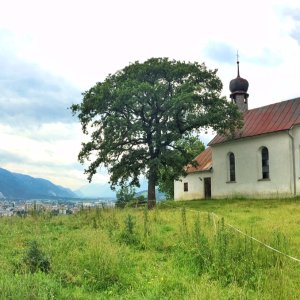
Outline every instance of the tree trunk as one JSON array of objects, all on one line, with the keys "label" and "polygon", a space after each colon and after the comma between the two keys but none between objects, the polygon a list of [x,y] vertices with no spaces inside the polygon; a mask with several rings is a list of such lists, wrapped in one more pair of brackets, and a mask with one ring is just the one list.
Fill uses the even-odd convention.
[{"label": "tree trunk", "polygon": [[155,172],[151,171],[149,172],[148,185],[148,209],[152,209],[156,204],[156,195],[155,190],[156,180],[156,176]]}]

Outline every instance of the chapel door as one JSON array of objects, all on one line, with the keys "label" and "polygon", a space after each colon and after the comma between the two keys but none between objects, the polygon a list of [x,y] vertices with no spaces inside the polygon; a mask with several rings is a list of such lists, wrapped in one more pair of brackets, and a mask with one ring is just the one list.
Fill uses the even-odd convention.
[{"label": "chapel door", "polygon": [[211,179],[210,177],[206,177],[205,179],[204,177],[204,193],[205,199],[210,199],[211,197]]}]

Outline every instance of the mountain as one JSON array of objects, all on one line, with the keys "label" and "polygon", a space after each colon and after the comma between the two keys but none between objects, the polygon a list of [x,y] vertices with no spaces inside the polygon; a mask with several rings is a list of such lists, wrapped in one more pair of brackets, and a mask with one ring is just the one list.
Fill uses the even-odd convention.
[{"label": "mountain", "polygon": [[[165,194],[161,192],[156,188],[155,191],[156,189],[156,200],[159,201],[164,200],[166,199],[166,195]],[[146,200],[148,196],[148,192],[147,190],[143,190],[138,192],[134,195],[137,197],[142,196],[144,196]]]},{"label": "mountain", "polygon": [[46,198],[59,197],[70,198],[74,198],[79,197],[69,189],[56,185],[49,181],[41,178],[35,178],[25,174],[14,173],[0,167],[0,195],[1,195],[8,199],[21,199]]},{"label": "mountain", "polygon": [[109,184],[103,184],[91,183],[87,185],[86,185],[75,191],[78,196],[89,198],[87,197],[96,198],[102,197],[101,198],[105,197],[110,198],[115,198],[116,195],[114,191],[112,191]]},{"label": "mountain", "polygon": [[[91,183],[86,185],[75,191],[75,193],[79,196],[77,197],[88,198],[116,198],[116,192],[111,190],[110,185],[108,184],[103,184]],[[139,188],[135,188],[136,192],[136,196],[144,195],[146,199],[147,197],[147,181],[144,177],[140,177],[140,186]],[[165,199],[165,194],[161,193],[156,188],[156,195],[158,200],[162,200]],[[119,187],[117,187],[118,191]]]}]

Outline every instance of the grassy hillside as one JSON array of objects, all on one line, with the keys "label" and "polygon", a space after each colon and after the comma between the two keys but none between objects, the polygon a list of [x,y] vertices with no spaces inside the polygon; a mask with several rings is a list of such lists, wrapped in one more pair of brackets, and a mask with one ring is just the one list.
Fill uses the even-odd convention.
[{"label": "grassy hillside", "polygon": [[121,210],[85,210],[76,215],[53,217],[47,214],[39,215],[34,214],[25,218],[0,218],[0,299],[300,299],[300,263],[292,260],[265,247],[231,229],[227,224],[232,225],[285,253],[300,258],[300,200],[212,200],[162,204],[156,209],[149,212],[141,208]]}]

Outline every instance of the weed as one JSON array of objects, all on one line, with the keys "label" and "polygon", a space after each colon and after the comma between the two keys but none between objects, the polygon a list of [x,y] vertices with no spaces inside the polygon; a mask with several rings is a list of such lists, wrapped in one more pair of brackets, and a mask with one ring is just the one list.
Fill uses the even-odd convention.
[{"label": "weed", "polygon": [[24,257],[23,258],[23,262],[27,267],[31,273],[36,273],[34,272],[41,271],[47,273],[50,271],[50,263],[49,259],[42,251],[39,247],[37,242],[34,239],[33,241],[29,241],[27,244],[27,249]]},{"label": "weed", "polygon": [[110,237],[113,237],[115,232],[119,228],[119,224],[118,220],[116,216],[116,211],[114,210],[108,210],[107,213],[108,215],[106,219],[106,227],[108,231]]},{"label": "weed", "polygon": [[[275,230],[273,233],[272,238],[271,245],[280,252],[287,253],[289,247],[288,246],[288,240],[284,234],[278,230]],[[285,262],[285,257],[279,253],[273,252],[273,264],[282,268]]]},{"label": "weed", "polygon": [[95,229],[99,228],[98,227],[97,221],[95,217],[93,217],[92,220],[92,227]]},{"label": "weed", "polygon": [[195,251],[194,255],[195,259],[195,263],[196,263],[199,274],[203,274],[204,272],[208,271],[211,266],[212,262],[212,251],[208,239],[202,231],[201,232],[200,214],[197,214],[194,224],[194,229]]},{"label": "weed", "polygon": [[145,206],[144,211],[144,239],[146,240],[149,235],[149,221],[148,212],[148,208],[149,207]]},{"label": "weed", "polygon": [[136,235],[135,229],[136,223],[133,216],[130,214],[128,214],[124,222],[124,226],[125,225],[120,237],[122,242],[126,243],[124,244],[132,245],[137,244],[138,240],[137,233]]},{"label": "weed", "polygon": [[188,232],[187,223],[186,208],[184,207],[182,207],[181,212],[181,216],[182,228],[182,232],[185,238],[186,236],[187,238]]}]

